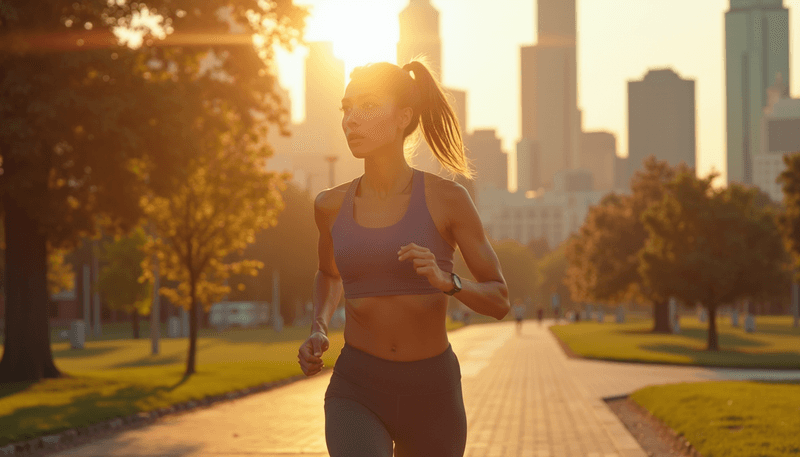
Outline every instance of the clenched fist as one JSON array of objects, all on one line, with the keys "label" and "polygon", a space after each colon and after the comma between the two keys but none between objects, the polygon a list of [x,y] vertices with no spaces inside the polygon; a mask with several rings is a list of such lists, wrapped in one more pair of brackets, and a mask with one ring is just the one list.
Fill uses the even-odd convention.
[{"label": "clenched fist", "polygon": [[322,354],[329,349],[329,341],[325,334],[318,332],[314,332],[309,337],[299,348],[298,360],[302,370],[307,377],[319,373],[324,365],[321,358]]}]

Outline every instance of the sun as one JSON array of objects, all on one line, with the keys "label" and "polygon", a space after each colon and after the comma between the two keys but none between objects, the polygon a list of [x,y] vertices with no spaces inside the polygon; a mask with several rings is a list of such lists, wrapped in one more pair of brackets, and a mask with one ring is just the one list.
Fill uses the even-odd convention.
[{"label": "sun", "polygon": [[346,83],[353,68],[370,62],[387,61],[396,64],[396,52],[399,35],[399,24],[396,12],[386,6],[392,2],[369,0],[318,0],[309,4],[311,13],[306,23],[306,41],[325,41],[332,42],[335,56],[345,61]]}]

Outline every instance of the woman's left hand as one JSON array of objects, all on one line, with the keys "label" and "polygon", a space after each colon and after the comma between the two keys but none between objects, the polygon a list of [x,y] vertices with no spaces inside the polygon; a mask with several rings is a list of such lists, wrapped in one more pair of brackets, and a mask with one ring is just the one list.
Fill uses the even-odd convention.
[{"label": "woman's left hand", "polygon": [[443,291],[448,291],[453,287],[450,275],[439,268],[434,254],[427,248],[411,243],[402,247],[398,253],[398,261],[412,260],[416,273],[426,277],[431,285]]}]

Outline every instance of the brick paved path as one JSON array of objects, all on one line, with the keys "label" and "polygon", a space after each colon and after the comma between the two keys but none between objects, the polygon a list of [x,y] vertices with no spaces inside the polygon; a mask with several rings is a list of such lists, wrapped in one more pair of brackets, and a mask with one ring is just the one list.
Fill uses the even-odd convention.
[{"label": "brick paved path", "polygon": [[[462,368],[462,384],[468,423],[467,457],[499,456],[570,457],[645,457],[645,453],[603,401],[604,397],[627,394],[646,385],[728,379],[800,377],[800,371],[789,372],[671,367],[568,359],[546,327],[527,320],[518,336],[512,322],[470,326],[451,333],[449,337]],[[323,396],[330,377],[330,370],[313,377],[272,390],[196,411],[164,418],[149,426],[123,432],[90,444],[59,453],[53,456],[112,457],[230,457],[327,456],[324,434]]]}]

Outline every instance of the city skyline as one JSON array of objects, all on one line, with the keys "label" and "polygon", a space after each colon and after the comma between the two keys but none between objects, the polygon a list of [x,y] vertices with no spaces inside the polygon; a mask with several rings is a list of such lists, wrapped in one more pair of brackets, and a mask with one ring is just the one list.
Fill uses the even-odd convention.
[{"label": "city skyline", "polygon": [[[724,16],[730,5],[729,0],[701,2],[678,0],[665,4],[653,4],[631,0],[619,0],[613,10],[594,2],[578,2],[578,105],[583,114],[583,131],[607,130],[617,137],[620,156],[627,156],[627,82],[641,78],[651,69],[670,68],[683,76],[697,81],[697,171],[704,176],[713,168],[722,173],[721,183],[726,177],[725,82],[725,39]],[[515,144],[520,138],[520,47],[536,44],[536,1],[497,0],[491,9],[464,8],[464,0],[431,0],[431,4],[440,11],[442,46],[443,84],[467,91],[468,129],[495,128],[510,159],[510,179],[516,179]],[[313,6],[306,31],[306,41],[333,41],[335,54],[345,61],[346,80],[353,67],[371,61],[395,61],[399,34],[399,14],[408,4],[408,0],[387,0],[381,3],[361,0],[300,0],[299,4]],[[295,123],[303,120],[302,64],[306,51],[299,47],[293,55],[279,50],[277,57],[281,84],[290,91]],[[789,10],[790,50],[800,49],[800,0],[783,0]],[[791,95],[800,97],[800,52],[791,56]]]}]

